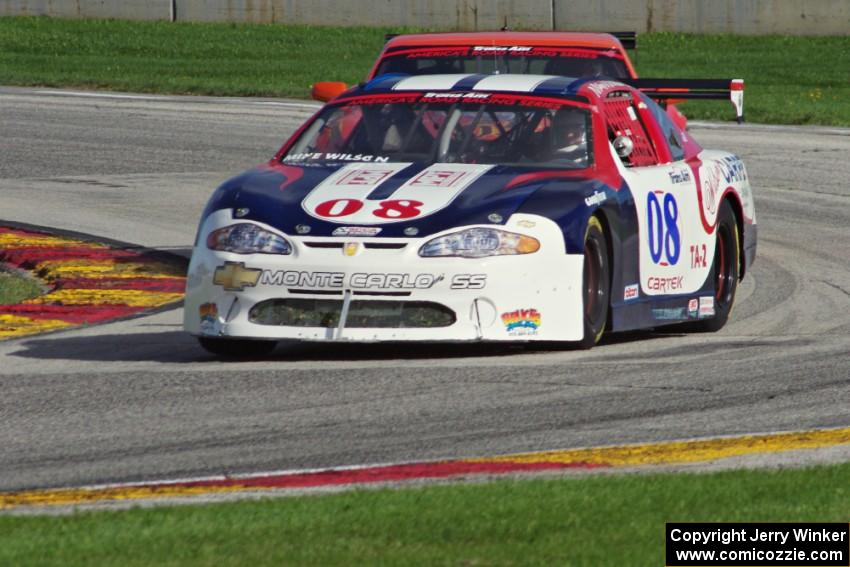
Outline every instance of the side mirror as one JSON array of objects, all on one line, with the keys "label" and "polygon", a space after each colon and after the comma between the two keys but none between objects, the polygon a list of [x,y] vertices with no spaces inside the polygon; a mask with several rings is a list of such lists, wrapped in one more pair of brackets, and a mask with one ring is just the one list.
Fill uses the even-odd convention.
[{"label": "side mirror", "polygon": [[345,91],[348,88],[345,82],[340,82],[326,81],[313,84],[311,91],[311,97],[315,100],[326,102],[332,100]]},{"label": "side mirror", "polygon": [[619,157],[624,159],[629,157],[632,153],[634,149],[634,143],[629,137],[625,136],[618,136],[613,142],[613,146]]}]

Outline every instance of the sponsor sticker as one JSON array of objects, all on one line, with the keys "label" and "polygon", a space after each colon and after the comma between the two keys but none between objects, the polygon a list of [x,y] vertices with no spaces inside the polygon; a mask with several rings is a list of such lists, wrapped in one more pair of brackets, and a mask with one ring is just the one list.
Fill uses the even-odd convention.
[{"label": "sponsor sticker", "polygon": [[636,300],[639,296],[639,285],[635,283],[627,286],[624,289],[624,301],[628,302]]},{"label": "sponsor sticker", "polygon": [[383,229],[379,227],[339,227],[333,230],[332,236],[343,236],[366,237],[378,235]]},{"label": "sponsor sticker", "polygon": [[658,308],[652,309],[652,315],[654,319],[667,321],[672,320],[682,320],[687,318],[686,310],[685,307],[679,307],[677,308]]},{"label": "sponsor sticker", "polygon": [[491,95],[490,93],[470,92],[427,92],[422,95],[422,100],[428,102],[451,101],[456,101],[460,100],[471,101],[487,100]]},{"label": "sponsor sticker", "polygon": [[529,46],[473,46],[473,54],[491,54],[516,53],[525,54],[534,50],[534,48]]},{"label": "sponsor sticker", "polygon": [[725,183],[730,183],[734,181],[739,182],[747,181],[748,179],[745,167],[743,163],[738,156],[727,156],[722,159],[722,162],[725,167],[724,176]]},{"label": "sponsor sticker", "polygon": [[667,172],[670,179],[671,183],[676,184],[685,183],[691,181],[691,171],[687,168],[683,168],[679,169],[675,169]]},{"label": "sponsor sticker", "polygon": [[712,317],[715,315],[715,311],[714,296],[708,296],[704,297],[699,297],[699,318],[705,318]]},{"label": "sponsor sticker", "polygon": [[445,48],[423,49],[414,50],[406,54],[406,58],[438,57],[459,57],[466,56],[469,51],[469,47],[459,47],[457,48]]},{"label": "sponsor sticker", "polygon": [[607,195],[603,192],[599,191],[594,191],[594,193],[584,199],[585,203],[589,207],[601,204],[603,202],[607,199]]},{"label": "sponsor sticker", "polygon": [[688,313],[689,317],[697,317],[698,313],[699,303],[698,299],[694,298],[689,300],[688,307]]},{"label": "sponsor sticker", "polygon": [[712,215],[716,214],[717,210],[717,196],[721,189],[721,181],[723,177],[724,168],[721,164],[716,163],[707,168],[707,171],[702,180],[701,194],[703,206]]},{"label": "sponsor sticker", "polygon": [[291,154],[284,157],[284,161],[289,162],[294,162],[318,160],[329,161],[343,161],[366,162],[385,163],[389,161],[389,157],[378,156],[367,154],[335,153],[329,152],[314,152],[310,153],[305,153]]},{"label": "sponsor sticker", "polygon": [[199,306],[200,332],[205,335],[217,335],[219,330],[217,303],[205,303]]},{"label": "sponsor sticker", "polygon": [[536,335],[541,324],[541,315],[535,308],[528,308],[526,309],[519,309],[501,314],[501,319],[509,335],[514,336],[525,336]]},{"label": "sponsor sticker", "polygon": [[671,293],[682,289],[683,285],[683,276],[673,276],[669,277],[648,277],[646,284],[646,288],[649,290],[665,293]]},{"label": "sponsor sticker", "polygon": [[718,202],[724,188],[736,182],[747,186],[748,177],[743,162],[736,156],[726,156],[719,160],[707,165],[703,177],[701,191],[701,195],[703,206],[711,216],[716,215]]}]

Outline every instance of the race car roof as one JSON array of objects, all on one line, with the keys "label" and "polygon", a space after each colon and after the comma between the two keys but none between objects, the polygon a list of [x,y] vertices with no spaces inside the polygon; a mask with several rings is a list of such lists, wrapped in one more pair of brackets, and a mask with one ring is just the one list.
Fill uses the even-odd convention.
[{"label": "race car roof", "polygon": [[493,75],[479,74],[416,75],[387,74],[375,78],[349,94],[358,95],[392,91],[471,91],[504,92],[566,97],[586,99],[578,90],[594,79],[544,75],[516,74],[497,74]]},{"label": "race car roof", "polygon": [[408,46],[435,46],[476,45],[509,46],[517,45],[559,47],[563,46],[596,48],[601,49],[622,49],[621,42],[612,35],[605,33],[573,32],[529,32],[507,31],[493,31],[489,32],[456,32],[402,35],[394,37],[386,44],[385,49]]}]

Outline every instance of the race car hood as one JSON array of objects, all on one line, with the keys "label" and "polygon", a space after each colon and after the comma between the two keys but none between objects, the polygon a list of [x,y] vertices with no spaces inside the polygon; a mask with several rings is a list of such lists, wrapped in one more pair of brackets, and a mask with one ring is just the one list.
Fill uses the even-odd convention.
[{"label": "race car hood", "polygon": [[336,236],[355,227],[369,227],[369,233],[383,237],[425,236],[460,226],[483,224],[503,224],[543,187],[547,187],[546,193],[573,194],[574,198],[564,199],[549,212],[561,216],[577,203],[584,204],[584,195],[593,194],[600,184],[587,177],[588,170],[546,170],[519,166],[464,164],[364,163],[357,162],[329,165],[272,163],[257,167],[229,180],[216,190],[207,206],[204,217],[217,210],[232,209],[239,220],[254,220],[276,228],[286,234],[308,233],[312,236]]}]

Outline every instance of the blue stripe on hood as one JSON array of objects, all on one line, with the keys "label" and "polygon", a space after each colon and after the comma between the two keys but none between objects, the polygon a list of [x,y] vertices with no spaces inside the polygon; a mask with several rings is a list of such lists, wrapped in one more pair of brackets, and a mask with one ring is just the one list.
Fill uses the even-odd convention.
[{"label": "blue stripe on hood", "polygon": [[[535,171],[526,167],[496,165],[477,179],[444,208],[432,214],[415,219],[372,225],[381,227],[380,237],[405,237],[405,228],[416,228],[419,236],[425,236],[460,226],[475,224],[494,224],[488,217],[495,213],[506,221],[515,212],[524,212],[523,205],[536,193],[545,187],[544,198],[533,199],[533,212],[555,219],[564,219],[572,208],[580,206],[585,209],[584,196],[599,184],[579,177],[541,180],[522,184],[506,189],[507,185],[519,175]],[[358,223],[328,222],[310,215],[302,207],[302,202],[312,189],[348,163],[329,165],[310,164],[288,165],[284,167],[258,167],[229,180],[216,190],[205,209],[204,218],[215,210],[245,208],[250,210],[242,219],[260,221],[287,234],[295,234],[296,225],[309,225],[311,236],[331,236],[332,231],[341,226],[358,226]],[[386,182],[387,188],[398,187],[431,164],[413,163]],[[570,194],[575,194],[577,198],[566,198]],[[382,184],[380,193],[386,193]]]}]

